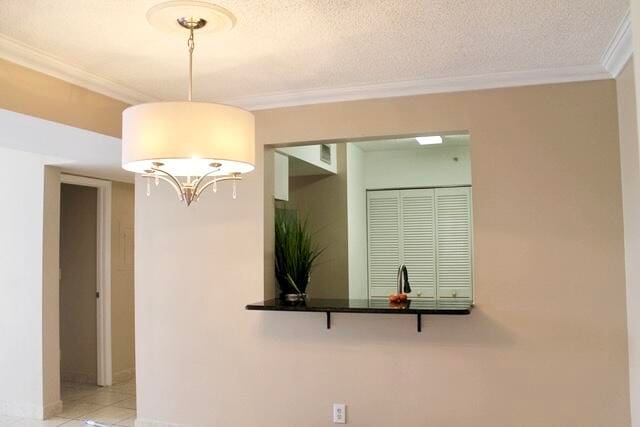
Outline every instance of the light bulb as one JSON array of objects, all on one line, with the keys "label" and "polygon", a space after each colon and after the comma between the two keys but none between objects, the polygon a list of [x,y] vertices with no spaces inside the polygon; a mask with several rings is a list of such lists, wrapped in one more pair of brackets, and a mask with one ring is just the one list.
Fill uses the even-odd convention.
[{"label": "light bulb", "polygon": [[218,179],[214,178],[212,188],[214,193],[217,193],[217,180]]},{"label": "light bulb", "polygon": [[159,176],[156,175],[155,178],[155,186],[157,187],[159,184]]},{"label": "light bulb", "polygon": [[150,196],[151,192],[150,180],[148,179],[147,178],[146,187],[146,195],[149,196]]},{"label": "light bulb", "polygon": [[234,179],[233,184],[233,199],[236,199],[237,197],[237,183]]}]

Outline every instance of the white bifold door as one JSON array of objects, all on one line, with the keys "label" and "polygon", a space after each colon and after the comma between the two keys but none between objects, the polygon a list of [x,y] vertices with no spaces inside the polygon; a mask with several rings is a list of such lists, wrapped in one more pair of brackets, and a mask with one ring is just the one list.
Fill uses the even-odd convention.
[{"label": "white bifold door", "polygon": [[406,264],[412,290],[410,298],[471,298],[473,277],[472,250],[471,187],[466,187],[449,188],[367,191],[368,253],[368,276],[369,294],[371,298],[384,297],[395,292],[398,266]]}]

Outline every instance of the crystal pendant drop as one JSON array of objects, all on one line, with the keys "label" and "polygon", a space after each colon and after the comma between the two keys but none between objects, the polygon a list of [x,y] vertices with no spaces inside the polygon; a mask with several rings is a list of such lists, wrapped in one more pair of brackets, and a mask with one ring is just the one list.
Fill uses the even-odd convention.
[{"label": "crystal pendant drop", "polygon": [[233,182],[233,199],[236,199],[237,197],[237,184],[235,180]]},{"label": "crystal pendant drop", "polygon": [[146,189],[146,195],[149,196],[150,196],[151,192],[150,180],[148,179],[147,178]]},{"label": "crystal pendant drop", "polygon": [[159,184],[159,176],[156,175],[155,180],[155,186],[157,187]]},{"label": "crystal pendant drop", "polygon": [[213,182],[212,187],[214,193],[217,193],[217,179],[214,178]]}]

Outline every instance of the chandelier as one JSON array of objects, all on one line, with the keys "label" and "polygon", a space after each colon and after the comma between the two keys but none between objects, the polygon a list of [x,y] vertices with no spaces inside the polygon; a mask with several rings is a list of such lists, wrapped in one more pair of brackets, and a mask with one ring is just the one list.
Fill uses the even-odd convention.
[{"label": "chandelier", "polygon": [[[237,182],[242,179],[242,175],[254,170],[255,148],[255,127],[253,114],[242,109],[225,105],[192,101],[193,73],[194,32],[206,26],[207,20],[194,16],[185,16],[172,21],[189,33],[187,45],[189,54],[188,79],[188,101],[144,103],[127,108],[123,113],[122,146],[122,167],[126,170],[140,174],[146,179],[147,195],[151,193],[151,184],[159,185],[160,181],[167,183],[176,191],[179,199],[189,206],[199,198],[210,186],[213,192],[217,192],[219,182],[232,181],[232,195],[235,200]],[[229,12],[215,5],[210,5],[218,14],[225,13],[232,17]],[[167,2],[170,6],[179,2]]]}]

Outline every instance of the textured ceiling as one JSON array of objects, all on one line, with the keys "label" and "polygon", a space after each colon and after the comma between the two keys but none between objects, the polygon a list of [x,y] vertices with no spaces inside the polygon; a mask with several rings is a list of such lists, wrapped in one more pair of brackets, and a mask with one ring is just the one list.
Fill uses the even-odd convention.
[{"label": "textured ceiling", "polygon": [[[206,34],[196,38],[194,99],[213,101],[225,101],[267,94],[322,89],[343,89],[358,86],[404,81],[486,75],[501,73],[597,65],[628,9],[628,0],[257,0],[247,1],[217,0],[218,4],[231,10],[237,18],[236,28],[225,34]],[[158,0],[0,0],[0,34],[50,55],[67,64],[130,88],[156,99],[183,99],[186,91],[186,36],[164,33],[150,27],[144,15]]]}]

